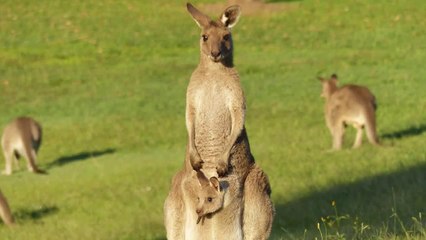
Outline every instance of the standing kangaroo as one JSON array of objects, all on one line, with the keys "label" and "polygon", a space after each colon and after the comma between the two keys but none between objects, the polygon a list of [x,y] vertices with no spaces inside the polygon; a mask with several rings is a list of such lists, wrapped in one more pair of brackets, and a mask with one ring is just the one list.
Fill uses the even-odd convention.
[{"label": "standing kangaroo", "polygon": [[357,130],[357,132],[353,148],[357,148],[361,146],[362,140],[363,128],[365,128],[368,140],[374,145],[378,145],[378,140],[376,132],[376,128],[375,111],[377,107],[375,97],[366,87],[354,85],[346,85],[339,88],[337,85],[338,80],[336,74],[333,74],[330,79],[319,78],[322,84],[322,92],[321,97],[325,98],[325,117],[327,125],[333,137],[333,149],[336,150],[341,149],[344,135],[344,129],[348,124],[352,124]]},{"label": "standing kangaroo", "polygon": [[4,223],[9,226],[14,224],[14,220],[10,209],[7,201],[1,191],[0,192],[0,216]]},{"label": "standing kangaroo", "polygon": [[29,171],[36,173],[45,173],[44,171],[37,168],[36,164],[37,152],[41,144],[42,136],[42,129],[39,123],[31,118],[27,117],[19,117],[7,125],[4,130],[1,141],[2,146],[5,159],[5,170],[3,173],[7,175],[12,175],[12,163],[13,159],[17,160],[22,155],[27,161],[27,166]]},{"label": "standing kangaroo", "polygon": [[192,166],[195,170],[199,170],[205,162],[211,162],[216,166],[219,176],[223,176],[228,172],[230,153],[237,139],[244,129],[245,109],[245,101],[238,74],[233,66],[233,47],[231,29],[238,21],[240,14],[240,7],[236,5],[227,8],[217,21],[212,20],[188,3],[187,9],[195,21],[202,30],[200,41],[200,62],[192,75],[187,89],[186,102],[186,126],[188,131],[190,160]]},{"label": "standing kangaroo", "polygon": [[[240,7],[236,5],[226,8],[218,20],[214,21],[188,3],[187,10],[201,29],[200,48],[200,63],[193,73],[188,86],[186,98],[186,125],[188,133],[188,142],[184,168],[175,175],[172,181],[171,189],[164,205],[164,216],[168,239],[210,239],[216,237],[222,239],[267,239],[270,233],[274,210],[269,194],[265,194],[261,186],[266,186],[270,189],[267,178],[254,179],[245,184],[246,178],[251,170],[255,165],[244,124],[245,114],[245,99],[238,74],[233,65],[233,49],[232,36],[230,30],[237,22],[240,15]],[[204,224],[196,224],[200,217],[197,213],[197,203],[194,199],[200,194],[199,183],[195,175],[201,168],[207,179],[217,176],[220,182],[227,182],[227,187],[222,208],[213,214],[206,214],[207,218],[202,217]],[[244,201],[244,197],[252,197],[261,201]],[[211,226],[219,223],[224,227],[219,229]],[[259,218],[250,218],[249,213]],[[270,219],[261,223],[260,219]],[[254,228],[250,231],[246,231],[247,228]],[[216,229],[213,234],[211,228]],[[264,237],[255,238],[256,235]]]}]

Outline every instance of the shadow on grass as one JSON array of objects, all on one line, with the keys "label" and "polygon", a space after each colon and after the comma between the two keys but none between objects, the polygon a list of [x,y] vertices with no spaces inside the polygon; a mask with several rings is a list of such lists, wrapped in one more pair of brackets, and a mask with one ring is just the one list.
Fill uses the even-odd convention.
[{"label": "shadow on grass", "polygon": [[100,151],[82,152],[74,155],[61,157],[50,163],[44,168],[49,169],[55,167],[62,166],[73,162],[86,160],[90,158],[93,158],[108,154],[112,154],[116,152],[116,150],[114,149],[109,148]]},{"label": "shadow on grass", "polygon": [[[317,224],[322,222],[321,217],[335,216],[334,209],[331,205],[331,201],[335,201],[339,215],[344,215],[348,214],[350,218],[341,222],[346,223],[347,236],[350,240],[353,226],[356,220],[372,227],[373,231],[387,228],[387,232],[398,234],[406,231],[401,228],[401,222],[405,227],[414,226],[412,217],[418,217],[420,213],[426,213],[426,189],[425,185],[426,181],[426,162],[425,164],[409,168],[393,173],[376,176],[361,180],[350,184],[342,185],[320,192],[314,193],[287,203],[276,203],[276,213],[272,235],[272,239],[279,238],[285,236],[297,239],[301,238],[308,239],[312,239],[315,237],[320,237],[317,228]],[[394,208],[400,220],[394,224],[396,218],[392,216]],[[308,232],[308,238],[303,234],[306,228]],[[426,223],[423,219],[423,227]]]},{"label": "shadow on grass", "polygon": [[381,136],[382,138],[395,139],[393,138],[400,139],[406,137],[415,136],[419,135],[426,131],[426,124],[421,124],[423,125],[409,127],[409,128],[398,131],[391,133],[384,134]]},{"label": "shadow on grass", "polygon": [[55,206],[41,206],[40,208],[34,209],[20,209],[14,212],[15,219],[19,222],[20,221],[27,221],[29,220],[36,221],[46,216],[54,214],[58,212],[59,208]]}]

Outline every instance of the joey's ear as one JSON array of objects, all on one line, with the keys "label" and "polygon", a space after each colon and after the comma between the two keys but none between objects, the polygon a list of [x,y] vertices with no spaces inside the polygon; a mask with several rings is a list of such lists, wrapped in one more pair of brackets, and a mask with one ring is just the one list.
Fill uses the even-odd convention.
[{"label": "joey's ear", "polygon": [[223,12],[223,13],[220,18],[220,20],[224,25],[225,27],[230,28],[234,27],[238,21],[241,13],[240,6],[236,5],[234,5],[229,7]]},{"label": "joey's ear", "polygon": [[317,79],[322,82],[325,80],[323,77],[318,76]]},{"label": "joey's ear", "polygon": [[204,186],[209,186],[210,183],[206,176],[205,176],[203,172],[199,171],[197,171],[197,177],[201,186],[206,187]]},{"label": "joey's ear", "polygon": [[204,14],[194,7],[192,4],[188,3],[187,4],[187,9],[190,14],[200,28],[207,27],[209,24],[211,20],[208,16]]},{"label": "joey's ear", "polygon": [[336,85],[338,83],[338,79],[337,74],[332,74],[331,77],[330,81],[331,79]]},{"label": "joey's ear", "polygon": [[210,183],[214,186],[212,187],[215,187],[219,193],[220,189],[220,183],[217,177],[211,177],[210,179]]}]

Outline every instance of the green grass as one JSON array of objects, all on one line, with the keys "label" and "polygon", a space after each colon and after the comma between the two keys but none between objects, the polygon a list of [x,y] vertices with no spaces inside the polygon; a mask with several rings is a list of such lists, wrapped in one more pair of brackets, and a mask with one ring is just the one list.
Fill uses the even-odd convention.
[{"label": "green grass", "polygon": [[[426,127],[426,101],[424,97],[426,86],[425,17],[426,5],[422,0],[404,1],[320,1],[280,1],[291,6],[286,10],[266,14],[243,16],[234,30],[235,58],[247,99],[246,125],[256,162],[268,173],[272,187],[272,197],[277,211],[271,239],[425,239],[426,155],[424,148]],[[198,28],[185,10],[185,1],[13,1],[5,0],[0,5],[0,126],[20,115],[32,116],[44,125],[44,139],[39,156],[39,164],[50,172],[45,176],[38,176],[22,170],[11,176],[0,176],[2,192],[7,196],[18,225],[11,229],[0,225],[0,239],[165,239],[162,212],[162,206],[170,186],[171,177],[182,167],[186,142],[186,133],[184,116],[186,87],[191,73],[198,62]],[[354,138],[354,131],[348,130],[344,151],[328,153],[332,141],[323,118],[323,101],[319,97],[321,88],[316,76],[327,76],[337,72],[341,83],[354,83],[369,86],[378,99],[378,132],[385,147],[375,148],[366,143],[358,150],[348,149]],[[212,0],[194,1],[203,11]],[[213,16],[219,16],[218,12],[208,12]]]}]

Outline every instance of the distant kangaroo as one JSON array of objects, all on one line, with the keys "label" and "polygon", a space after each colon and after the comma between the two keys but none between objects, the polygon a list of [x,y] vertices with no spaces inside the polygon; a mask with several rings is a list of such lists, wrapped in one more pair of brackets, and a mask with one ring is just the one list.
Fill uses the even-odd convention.
[{"label": "distant kangaroo", "polygon": [[36,164],[37,152],[41,144],[42,136],[42,129],[39,123],[31,118],[27,117],[19,117],[7,125],[4,130],[1,141],[2,146],[5,159],[5,169],[4,174],[8,175],[12,174],[12,163],[13,159],[17,160],[21,156],[26,157],[28,170],[35,173],[45,173],[44,171],[37,168]]},{"label": "distant kangaroo", "polygon": [[7,201],[1,191],[0,192],[0,216],[4,223],[9,226],[14,224],[14,220],[10,209]]},{"label": "distant kangaroo", "polygon": [[374,145],[379,145],[376,130],[376,126],[375,111],[377,107],[375,97],[366,87],[354,85],[346,85],[339,88],[337,85],[338,80],[336,74],[333,74],[330,79],[319,78],[322,84],[322,92],[321,96],[326,100],[324,111],[327,125],[333,137],[333,149],[336,150],[341,149],[343,141],[344,129],[349,124],[353,125],[357,130],[357,132],[353,148],[357,148],[361,146],[362,140],[363,128],[365,128],[368,140]]}]

